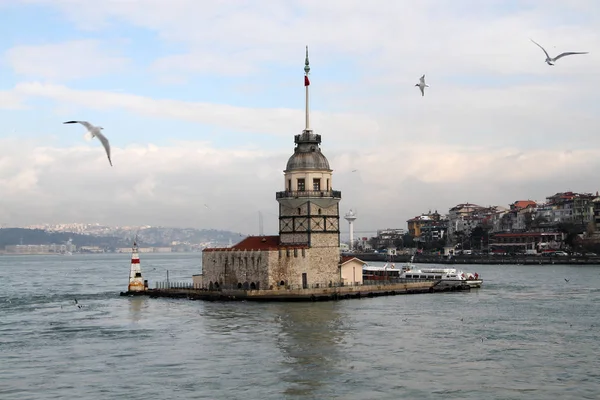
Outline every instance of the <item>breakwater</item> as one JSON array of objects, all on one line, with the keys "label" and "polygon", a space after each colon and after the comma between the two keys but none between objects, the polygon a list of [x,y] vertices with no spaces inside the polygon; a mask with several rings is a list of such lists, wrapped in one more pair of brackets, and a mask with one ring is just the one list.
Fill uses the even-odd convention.
[{"label": "breakwater", "polygon": [[147,296],[151,298],[184,298],[192,300],[219,301],[251,301],[274,302],[330,301],[335,300],[368,298],[382,296],[459,291],[471,291],[470,285],[452,286],[439,285],[440,281],[404,282],[398,282],[388,281],[374,284],[313,288],[258,290],[230,289],[209,290],[204,288],[194,288],[192,284],[181,282],[183,283],[170,282],[168,287],[163,287],[141,291],[131,291],[121,292],[120,296]]},{"label": "breakwater", "polygon": [[[570,264],[593,265],[600,265],[600,257],[596,256],[557,256],[535,255],[459,255],[450,257],[438,255],[421,255],[414,256],[413,263],[444,264],[510,264],[533,265]],[[390,256],[392,262],[409,262],[412,256],[410,255],[403,255],[389,256],[385,254],[377,253],[343,253],[343,255],[356,257],[364,261],[373,262],[383,262],[390,261]]]}]

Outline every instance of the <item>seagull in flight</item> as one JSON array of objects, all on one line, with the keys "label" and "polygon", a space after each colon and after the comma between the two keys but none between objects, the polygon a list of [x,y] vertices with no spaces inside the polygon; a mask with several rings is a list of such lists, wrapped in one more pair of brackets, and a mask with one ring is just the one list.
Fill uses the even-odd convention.
[{"label": "seagull in flight", "polygon": [[546,56],[546,60],[545,61],[548,65],[553,66],[556,61],[564,56],[582,54],[588,54],[588,52],[564,52],[560,54],[553,58],[549,56],[549,55],[545,49],[539,44],[532,39],[530,39],[531,41],[543,50]]},{"label": "seagull in flight", "polygon": [[423,97],[424,95],[424,91],[425,87],[429,87],[430,86],[425,83],[425,75],[424,75],[420,78],[420,82],[414,86],[418,86],[422,94]]},{"label": "seagull in flight", "polygon": [[571,280],[565,278],[564,279],[567,283]]},{"label": "seagull in flight", "polygon": [[110,145],[108,140],[100,131],[104,129],[99,126],[95,126],[86,121],[68,121],[63,124],[70,124],[79,123],[86,127],[88,131],[86,137],[91,134],[91,138],[97,137],[99,139],[105,150],[110,164],[112,167],[112,163],[110,153]]}]

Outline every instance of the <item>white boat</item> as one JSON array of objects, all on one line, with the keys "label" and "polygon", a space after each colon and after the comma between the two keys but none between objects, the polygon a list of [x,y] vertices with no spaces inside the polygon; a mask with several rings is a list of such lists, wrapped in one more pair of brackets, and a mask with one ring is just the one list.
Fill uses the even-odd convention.
[{"label": "white boat", "polygon": [[382,266],[374,266],[366,263],[363,267],[363,281],[395,280],[398,280],[402,271],[401,267],[397,269],[394,263],[387,263]]},{"label": "white boat", "polygon": [[439,285],[452,286],[468,285],[472,288],[480,288],[483,282],[478,273],[473,273],[467,272],[453,268],[412,268],[407,270],[403,270],[399,275],[399,279],[420,281],[421,280],[439,280]]},{"label": "white boat", "polygon": [[364,265],[363,270],[363,281],[438,281],[437,285],[446,286],[455,286],[468,285],[472,288],[480,288],[483,282],[477,273],[466,272],[452,268],[414,268],[405,266],[401,267],[397,267],[392,263],[387,263],[383,266]]}]

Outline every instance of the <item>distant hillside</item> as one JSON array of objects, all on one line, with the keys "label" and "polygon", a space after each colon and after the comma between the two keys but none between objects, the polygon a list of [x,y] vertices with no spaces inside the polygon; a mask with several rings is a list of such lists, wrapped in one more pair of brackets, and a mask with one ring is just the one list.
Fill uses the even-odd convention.
[{"label": "distant hillside", "polygon": [[137,232],[138,241],[149,246],[171,246],[174,242],[182,244],[191,244],[210,243],[227,245],[231,239],[233,245],[247,236],[240,233],[210,229],[176,228],[158,227],[142,228],[135,233],[128,231],[118,231],[114,234],[120,237],[125,238],[131,241]]},{"label": "distant hillside", "polygon": [[239,233],[209,229],[175,228],[152,227],[141,229],[137,232],[116,229],[109,235],[82,234],[69,232],[50,232],[42,229],[8,228],[0,229],[0,250],[7,245],[15,245],[64,244],[70,239],[78,248],[82,246],[96,246],[107,249],[112,249],[130,246],[136,234],[138,238],[138,244],[143,247],[169,247],[173,245],[199,245],[203,243],[209,243],[213,245],[226,245],[231,241],[234,245],[246,236]]},{"label": "distant hillside", "polygon": [[78,247],[85,246],[96,246],[110,248],[127,246],[131,245],[121,238],[110,236],[102,237],[63,232],[49,232],[39,229],[11,228],[0,229],[0,249],[7,245],[16,245],[20,244],[27,245],[50,244],[64,244],[71,238],[72,243]]}]

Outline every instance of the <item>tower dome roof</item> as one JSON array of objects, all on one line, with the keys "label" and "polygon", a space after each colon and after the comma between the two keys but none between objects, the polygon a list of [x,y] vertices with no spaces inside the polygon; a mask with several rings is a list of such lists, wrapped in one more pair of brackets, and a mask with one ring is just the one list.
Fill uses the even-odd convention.
[{"label": "tower dome roof", "polygon": [[328,161],[319,149],[312,152],[297,152],[289,158],[286,169],[287,171],[298,170],[312,169],[317,170],[331,170]]},{"label": "tower dome roof", "polygon": [[296,135],[295,140],[297,145],[294,150],[294,154],[288,160],[286,168],[286,172],[297,170],[304,170],[308,169],[313,170],[324,170],[329,171],[331,170],[327,158],[323,155],[319,146],[321,139],[320,135],[313,134],[311,131],[305,131],[300,135]]}]

